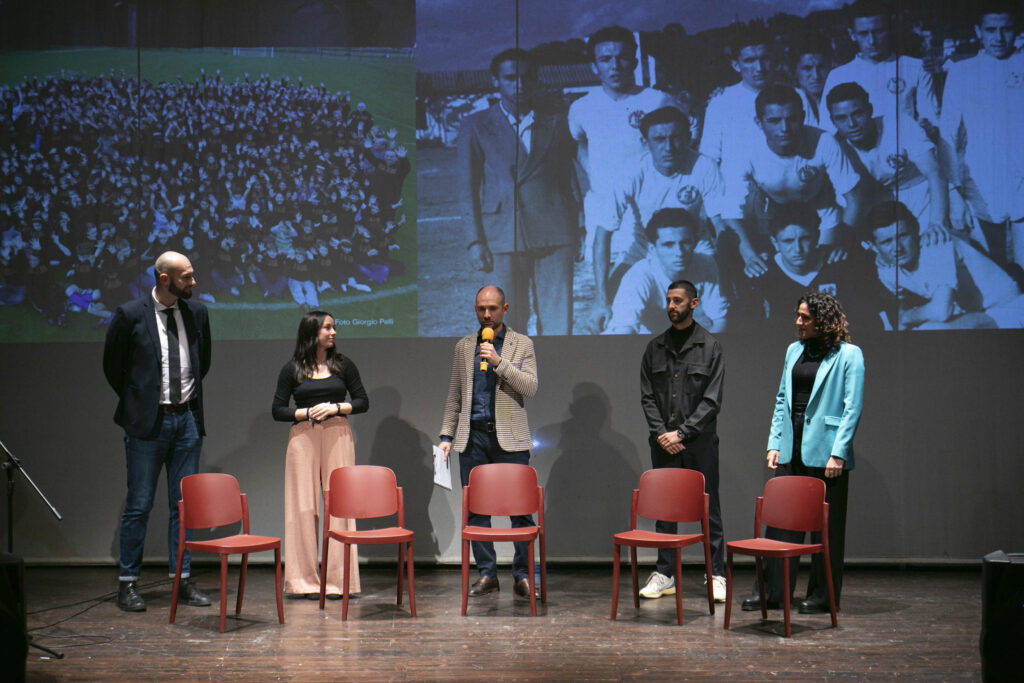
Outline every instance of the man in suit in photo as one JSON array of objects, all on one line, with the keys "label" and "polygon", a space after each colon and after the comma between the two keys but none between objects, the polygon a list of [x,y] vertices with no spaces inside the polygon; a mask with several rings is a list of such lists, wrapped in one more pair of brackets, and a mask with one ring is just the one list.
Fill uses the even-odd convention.
[{"label": "man in suit in photo", "polygon": [[[169,250],[158,257],[154,265],[155,287],[145,296],[116,308],[105,341],[103,364],[105,377],[120,399],[113,419],[125,432],[128,489],[120,526],[120,542],[118,608],[136,613],[147,609],[137,586],[142,563],[146,528],[161,469],[167,470],[169,575],[174,577],[178,548],[178,505],[181,478],[197,472],[204,431],[201,381],[211,366],[211,339],[207,310],[202,303],[189,301],[195,282],[193,267],[186,256]],[[186,580],[190,573],[190,555],[184,554],[178,599],[192,606],[207,606],[211,602],[194,584]]]},{"label": "man in suit in photo", "polygon": [[[503,321],[510,308],[504,293],[498,286],[488,285],[478,291],[475,304],[476,316],[481,327],[493,330],[493,342],[483,341],[480,331],[459,339],[456,345],[448,394],[446,399],[439,446],[447,457],[452,449],[459,453],[462,486],[468,485],[470,470],[477,465],[491,463],[528,464],[532,442],[524,402],[536,393],[538,382],[533,344],[531,339],[510,329]],[[469,591],[469,597],[477,597],[499,590],[493,543],[473,541],[472,550],[480,576]],[[513,565],[514,592],[517,597],[529,598],[527,542],[516,542]],[[490,527],[490,517],[469,513],[469,525]],[[530,515],[511,517],[511,527],[516,528],[534,525]]]},{"label": "man in suit in photo", "polygon": [[575,144],[569,132],[565,115],[537,109],[538,67],[525,50],[511,49],[499,53],[490,63],[494,86],[498,89],[499,102],[463,121],[458,143],[458,161],[465,242],[473,268],[493,273],[493,281],[508,293],[516,328],[526,330],[532,312],[536,316],[536,333],[550,335],[572,333],[573,262],[579,222],[579,215],[574,166]]}]

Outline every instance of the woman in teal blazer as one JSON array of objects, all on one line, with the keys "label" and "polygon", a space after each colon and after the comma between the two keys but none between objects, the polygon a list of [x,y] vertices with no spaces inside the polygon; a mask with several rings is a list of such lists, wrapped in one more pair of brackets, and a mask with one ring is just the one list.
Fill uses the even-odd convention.
[{"label": "woman in teal blazer", "polygon": [[[863,399],[864,364],[862,351],[851,343],[846,318],[838,301],[831,295],[815,292],[801,298],[797,309],[796,322],[798,341],[789,346],[775,403],[766,455],[768,467],[775,470],[775,476],[801,475],[820,478],[826,483],[826,500],[829,504],[829,543],[836,604],[840,602],[845,540],[845,523],[849,474],[854,466],[853,440],[860,418]],[[827,612],[829,608],[823,562],[821,554],[813,556],[807,598],[798,606],[802,613]],[[779,560],[769,563],[768,603],[776,608],[782,597],[782,568]],[[804,534],[768,528],[767,537],[799,543]],[[793,558],[790,570],[791,594],[795,587],[798,558]],[[744,601],[743,609],[760,609],[759,599],[755,596]]]}]

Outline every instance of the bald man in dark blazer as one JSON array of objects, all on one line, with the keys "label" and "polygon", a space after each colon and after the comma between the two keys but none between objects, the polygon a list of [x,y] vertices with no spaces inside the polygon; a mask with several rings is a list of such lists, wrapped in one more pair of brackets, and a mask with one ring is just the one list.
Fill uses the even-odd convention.
[{"label": "bald man in dark blazer", "polygon": [[579,223],[578,192],[573,164],[576,149],[564,114],[540,111],[533,105],[538,84],[537,67],[525,50],[507,49],[495,57],[491,64],[494,85],[499,90],[499,103],[464,120],[458,142],[458,162],[460,170],[460,196],[464,213],[465,242],[474,268],[493,273],[492,281],[506,292],[512,311],[511,326],[526,331],[531,312],[536,314],[537,333],[546,335],[571,334],[572,322],[573,262]]},{"label": "bald man in dark blazer", "polygon": [[[118,605],[124,611],[145,611],[145,603],[137,589],[147,525],[161,469],[167,470],[169,517],[169,576],[175,575],[178,545],[178,505],[181,478],[198,472],[198,462],[204,434],[202,380],[211,366],[211,338],[207,310],[202,303],[189,301],[195,281],[193,268],[185,255],[167,251],[159,256],[154,266],[156,284],[151,293],[117,308],[106,337],[103,360],[104,375],[119,399],[113,420],[125,430],[128,490],[121,518]],[[194,606],[209,606],[210,600],[192,583],[184,579],[190,575],[190,559],[187,551],[183,559],[179,600]]]}]

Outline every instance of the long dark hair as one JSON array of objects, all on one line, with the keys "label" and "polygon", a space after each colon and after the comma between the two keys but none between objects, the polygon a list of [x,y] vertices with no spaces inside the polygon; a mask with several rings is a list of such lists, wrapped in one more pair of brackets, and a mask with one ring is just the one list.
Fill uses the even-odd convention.
[{"label": "long dark hair", "polygon": [[[293,355],[293,360],[295,364],[295,379],[298,384],[315,374],[317,369],[316,355],[318,346],[318,333],[327,317],[334,317],[325,311],[316,310],[305,313],[299,323],[295,348]],[[326,364],[331,374],[340,374],[342,369],[341,356],[333,346],[326,350]]]},{"label": "long dark hair", "polygon": [[840,346],[841,342],[851,342],[851,337],[849,333],[847,319],[838,300],[834,297],[828,294],[820,292],[809,292],[798,300],[798,307],[805,302],[824,343],[825,348],[829,351]]}]

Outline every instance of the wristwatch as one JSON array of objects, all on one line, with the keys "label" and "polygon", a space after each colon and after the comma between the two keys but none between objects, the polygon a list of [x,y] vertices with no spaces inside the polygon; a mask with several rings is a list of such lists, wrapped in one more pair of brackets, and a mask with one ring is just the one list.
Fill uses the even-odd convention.
[{"label": "wristwatch", "polygon": [[682,429],[680,428],[678,429],[677,430],[677,434],[680,440],[681,441],[685,440],[685,437]]}]

